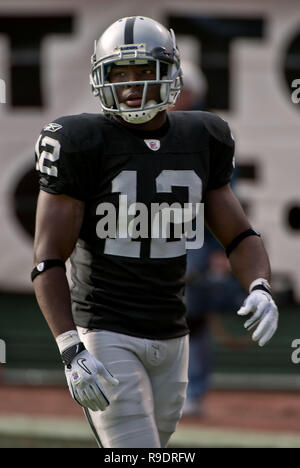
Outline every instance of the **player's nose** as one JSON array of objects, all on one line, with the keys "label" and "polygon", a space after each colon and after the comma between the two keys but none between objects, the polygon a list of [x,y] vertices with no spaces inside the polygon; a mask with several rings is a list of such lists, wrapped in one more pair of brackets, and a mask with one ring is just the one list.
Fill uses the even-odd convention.
[{"label": "player's nose", "polygon": [[129,81],[128,85],[126,86],[130,87],[141,86],[141,84],[137,84],[131,83],[130,82],[133,82],[140,81],[139,76],[137,72],[133,70],[130,70],[128,77],[128,81]]}]

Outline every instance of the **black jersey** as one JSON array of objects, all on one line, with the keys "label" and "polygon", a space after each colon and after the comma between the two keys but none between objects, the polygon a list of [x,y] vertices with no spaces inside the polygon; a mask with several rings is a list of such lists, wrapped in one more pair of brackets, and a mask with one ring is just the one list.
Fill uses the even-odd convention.
[{"label": "black jersey", "polygon": [[234,143],[227,123],[216,115],[201,111],[177,112],[168,113],[169,129],[157,139],[146,138],[143,133],[138,134],[116,120],[100,114],[84,114],[62,117],[44,128],[36,144],[37,167],[39,173],[41,189],[53,194],[64,194],[85,201],[84,218],[78,242],[71,258],[73,286],[71,290],[73,313],[75,324],[83,327],[109,330],[136,336],[155,339],[167,339],[188,334],[183,297],[186,262],[184,243],[177,239],[128,238],[102,237],[99,234],[105,214],[104,207],[111,206],[115,209],[117,222],[121,212],[121,195],[126,195],[128,203],[142,203],[148,207],[153,203],[174,203],[201,202],[206,191],[219,188],[230,181],[233,168]]}]

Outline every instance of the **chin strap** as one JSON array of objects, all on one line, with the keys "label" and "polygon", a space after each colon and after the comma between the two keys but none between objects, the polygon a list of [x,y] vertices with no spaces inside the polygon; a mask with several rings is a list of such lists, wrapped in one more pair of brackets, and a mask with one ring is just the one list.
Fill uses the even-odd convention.
[{"label": "chin strap", "polygon": [[120,106],[121,110],[128,110],[128,112],[123,112],[118,115],[126,121],[130,123],[137,124],[145,123],[153,119],[157,114],[159,112],[165,109],[168,106],[163,106],[152,109],[145,108],[148,106],[157,105],[157,101],[151,100],[147,102],[145,107],[143,110],[139,110],[131,111],[131,108],[124,103],[121,103]]}]

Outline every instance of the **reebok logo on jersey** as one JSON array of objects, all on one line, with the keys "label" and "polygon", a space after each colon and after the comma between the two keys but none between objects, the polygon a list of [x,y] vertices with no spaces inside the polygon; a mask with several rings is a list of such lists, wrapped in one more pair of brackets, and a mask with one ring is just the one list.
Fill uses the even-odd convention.
[{"label": "reebok logo on jersey", "polygon": [[156,151],[160,149],[160,140],[148,139],[146,139],[144,140],[146,144],[151,150]]},{"label": "reebok logo on jersey", "polygon": [[62,126],[62,125],[55,123],[49,123],[45,128],[44,126],[44,130],[47,131],[55,132],[63,127]]}]

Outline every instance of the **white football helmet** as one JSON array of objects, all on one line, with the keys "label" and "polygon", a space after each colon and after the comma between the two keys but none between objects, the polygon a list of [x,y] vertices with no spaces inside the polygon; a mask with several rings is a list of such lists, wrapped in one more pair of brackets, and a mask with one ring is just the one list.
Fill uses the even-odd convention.
[{"label": "white football helmet", "polygon": [[[180,66],[180,59],[173,29],[169,30],[156,21],[146,17],[138,16],[121,18],[112,24],[95,43],[94,53],[91,58],[92,66],[90,78],[93,94],[99,96],[102,109],[106,113],[121,116],[125,121],[138,124],[151,120],[157,113],[174,105],[182,87],[182,72]],[[153,61],[156,65],[156,80],[109,83],[109,72],[113,65],[131,65],[146,64]],[[123,103],[119,102],[116,90],[117,86],[130,85],[138,84],[143,86],[142,101],[140,107],[132,108]],[[160,95],[161,101],[157,102],[153,100],[146,102],[147,91],[150,84],[160,84]]]}]

